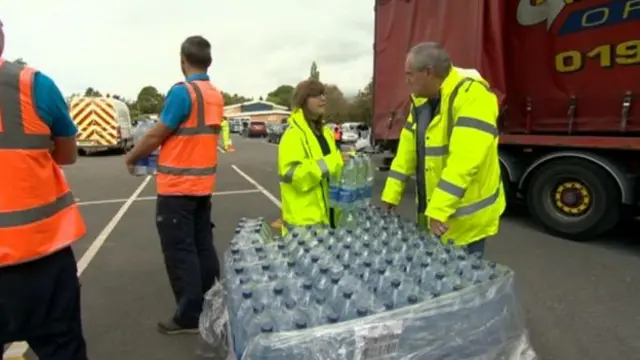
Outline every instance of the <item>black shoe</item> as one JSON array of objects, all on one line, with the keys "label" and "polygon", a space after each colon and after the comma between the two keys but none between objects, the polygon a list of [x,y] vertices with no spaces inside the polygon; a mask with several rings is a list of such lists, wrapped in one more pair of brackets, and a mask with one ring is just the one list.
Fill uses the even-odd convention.
[{"label": "black shoe", "polygon": [[166,335],[189,334],[199,334],[199,329],[197,326],[193,327],[183,327],[179,325],[172,319],[171,320],[158,322],[157,327],[159,332]]}]

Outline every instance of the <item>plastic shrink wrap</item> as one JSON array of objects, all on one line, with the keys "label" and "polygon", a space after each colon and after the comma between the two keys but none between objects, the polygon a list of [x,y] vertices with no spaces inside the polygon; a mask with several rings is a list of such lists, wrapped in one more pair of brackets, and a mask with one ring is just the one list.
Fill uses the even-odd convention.
[{"label": "plastic shrink wrap", "polygon": [[[358,270],[367,265],[368,256],[358,265],[358,261],[338,262],[337,271],[343,276],[334,289],[352,289],[359,305],[335,323],[331,323],[331,313],[325,315],[326,303],[320,306],[302,296],[307,281],[317,276],[305,276],[304,272],[335,263],[330,256],[313,265],[314,248],[343,259],[342,244],[350,241],[351,230],[343,230],[331,235],[332,230],[316,229],[301,230],[299,235],[329,236],[323,240],[324,246],[335,236],[339,247],[319,247],[317,239],[313,241],[314,247],[300,247],[293,241],[264,244],[270,234],[265,234],[260,221],[254,221],[248,233],[246,220],[238,229],[224,263],[226,280],[209,291],[206,296],[200,329],[204,340],[215,347],[213,358],[253,360],[361,360],[368,359],[533,360],[537,358],[529,342],[515,292],[514,273],[508,268],[465,255],[463,251],[419,235],[408,225],[397,224],[392,229],[410,234],[388,244],[387,225],[382,225],[379,243],[387,246],[387,255],[376,255],[383,265],[398,244],[411,238],[398,260],[404,260],[404,255],[413,253],[414,263],[420,251],[432,254],[431,264],[440,265],[434,260],[439,254],[450,258],[449,265],[474,270],[473,262],[495,275],[465,286],[447,290],[438,295],[422,291],[408,276],[407,262],[400,262],[406,274],[396,272],[383,277],[398,278],[413,286],[407,299],[414,298],[412,302],[391,306],[383,294],[390,285],[367,287]],[[288,297],[295,300],[290,309],[309,316],[302,322],[282,321],[281,311],[288,312],[288,300],[277,305],[280,294],[295,290],[299,284],[303,291]],[[291,272],[286,269],[294,263],[293,259],[302,260],[302,268]],[[366,234],[358,233],[355,239],[366,239]],[[380,223],[388,224],[392,219],[380,219]],[[366,306],[367,311],[360,314],[360,305]],[[268,322],[258,321],[267,314]],[[267,307],[281,310],[268,312]],[[416,250],[409,250],[413,243]],[[323,315],[315,313],[319,308]],[[317,319],[328,319],[329,323]]]},{"label": "plastic shrink wrap", "polygon": [[229,346],[230,341],[227,330],[228,322],[228,315],[226,307],[224,303],[225,296],[224,283],[218,282],[205,294],[205,298],[203,304],[203,310],[200,316],[199,323],[199,330],[201,338],[197,350],[197,354],[204,358],[210,358],[218,360],[233,360],[233,355],[229,350]]},{"label": "plastic shrink wrap", "polygon": [[259,335],[252,340],[241,358],[247,360],[361,360],[367,359],[404,360],[438,360],[442,359],[469,360],[533,360],[538,359],[529,342],[515,293],[513,272],[493,282],[475,286],[415,305],[347,322],[304,330]]}]

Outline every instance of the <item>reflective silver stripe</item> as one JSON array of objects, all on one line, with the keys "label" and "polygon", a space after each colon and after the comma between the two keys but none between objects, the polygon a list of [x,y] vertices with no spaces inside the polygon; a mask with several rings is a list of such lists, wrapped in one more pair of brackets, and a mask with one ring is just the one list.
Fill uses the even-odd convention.
[{"label": "reflective silver stripe", "polygon": [[451,217],[458,217],[470,215],[477,212],[489,207],[495,203],[498,199],[500,195],[500,191],[503,183],[500,183],[497,190],[493,194],[488,197],[478,201],[478,202],[459,207]]},{"label": "reflective silver stripe", "polygon": [[457,126],[457,121],[454,125],[453,117],[454,105],[458,93],[464,84],[471,82],[470,87],[474,83],[480,84],[484,87],[486,91],[491,92],[493,91],[490,88],[481,82],[475,80],[471,78],[463,78],[456,86],[453,90],[449,98],[448,111],[447,110],[448,119],[447,117],[448,125],[447,123],[448,129],[448,139],[450,139],[453,131],[454,126]]},{"label": "reflective silver stripe", "polygon": [[323,176],[327,176],[329,173],[328,167],[323,159],[319,159],[321,160],[317,160],[317,164],[321,171]]},{"label": "reflective silver stripe", "polygon": [[448,154],[448,145],[444,145],[442,146],[426,146],[425,149],[425,156],[443,156]]},{"label": "reflective silver stripe", "polygon": [[201,88],[194,82],[186,82],[185,85],[191,87],[194,92],[196,99],[196,116],[197,122],[195,127],[180,127],[174,131],[173,135],[183,136],[187,136],[209,134],[219,134],[221,130],[221,125],[206,125],[204,103],[204,98]]},{"label": "reflective silver stripe", "polygon": [[466,189],[463,188],[448,181],[441,178],[437,186],[439,189],[449,194],[458,198],[462,198],[464,196]]},{"label": "reflective silver stripe", "polygon": [[295,170],[300,166],[300,163],[295,163],[287,170],[285,174],[280,176],[280,181],[284,183],[288,183],[288,184],[292,183]]},{"label": "reflective silver stripe", "polygon": [[0,120],[2,123],[0,134],[0,149],[31,150],[47,150],[51,148],[52,144],[51,134],[29,134],[25,133],[20,98],[20,74],[25,69],[21,66],[7,61],[4,61],[0,67]]},{"label": "reflective silver stripe", "polygon": [[157,165],[157,172],[162,174],[175,175],[198,176],[208,176],[216,174],[217,166],[202,168],[181,168],[162,165]]},{"label": "reflective silver stripe", "polygon": [[459,117],[455,124],[455,127],[466,127],[475,129],[481,131],[485,132],[495,137],[499,136],[498,135],[498,129],[493,125],[484,121],[475,118],[465,117]]},{"label": "reflective silver stripe", "polygon": [[388,178],[391,178],[402,182],[406,182],[407,178],[408,180],[408,175],[403,174],[397,171],[391,170],[390,169],[388,176]]},{"label": "reflective silver stripe", "polygon": [[210,126],[206,126],[202,128],[198,127],[194,128],[179,128],[175,130],[173,134],[175,135],[186,136],[192,135],[209,134],[219,134],[220,132],[220,128],[218,127]]},{"label": "reflective silver stripe", "polygon": [[0,212],[0,228],[6,228],[26,225],[49,218],[75,203],[74,197],[71,191],[69,191],[51,202],[40,206],[28,209],[6,212]]},{"label": "reflective silver stripe", "polygon": [[[403,126],[403,129],[407,130],[413,133],[414,132],[413,127],[413,123],[408,121],[407,120]],[[414,118],[414,122],[416,121]]]}]

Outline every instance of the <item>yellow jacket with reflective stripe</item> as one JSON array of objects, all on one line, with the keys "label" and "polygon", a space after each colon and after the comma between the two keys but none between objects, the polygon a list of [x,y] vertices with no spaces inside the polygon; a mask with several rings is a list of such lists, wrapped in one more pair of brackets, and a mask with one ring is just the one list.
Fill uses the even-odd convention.
[{"label": "yellow jacket with reflective stripe", "polygon": [[282,203],[282,217],[286,226],[298,226],[314,224],[329,224],[328,185],[329,177],[337,175],[343,166],[342,156],[335,144],[332,133],[327,126],[323,127],[323,135],[332,150],[329,155],[323,156],[319,143],[304,117],[303,112],[299,109],[292,113],[288,120],[289,126],[282,136],[278,149],[278,170],[280,177],[280,184]]},{"label": "yellow jacket with reflective stripe", "polygon": [[418,209],[428,217],[444,222],[449,226],[449,230],[443,237],[444,241],[453,240],[459,245],[464,245],[498,233],[499,219],[505,208],[505,200],[501,179],[498,152],[498,132],[497,128],[498,98],[489,90],[487,82],[476,73],[474,77],[463,77],[455,67],[442,84],[440,104],[433,117],[430,103],[425,98],[412,98],[413,104],[405,126],[401,133],[397,154],[393,161],[382,195],[382,200],[392,204],[399,204],[407,179],[412,175],[416,175],[418,190],[425,197],[418,200]]},{"label": "yellow jacket with reflective stripe", "polygon": [[230,145],[230,128],[229,123],[226,119],[221,122],[221,128],[223,144],[223,147],[226,148]]}]

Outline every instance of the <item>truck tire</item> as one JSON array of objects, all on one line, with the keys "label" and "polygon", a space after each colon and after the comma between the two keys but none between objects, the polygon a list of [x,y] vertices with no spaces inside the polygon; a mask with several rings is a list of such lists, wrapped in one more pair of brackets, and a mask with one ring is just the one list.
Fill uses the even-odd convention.
[{"label": "truck tire", "polygon": [[549,162],[535,171],[532,178],[528,183],[527,202],[531,215],[549,231],[574,241],[587,241],[592,239],[615,226],[620,219],[621,197],[619,188],[615,181],[606,170],[589,161],[580,159],[563,159]]}]

